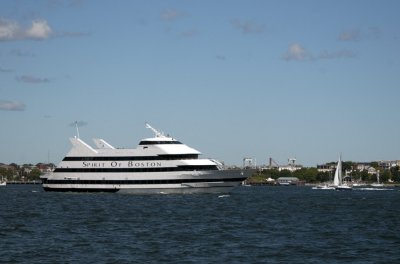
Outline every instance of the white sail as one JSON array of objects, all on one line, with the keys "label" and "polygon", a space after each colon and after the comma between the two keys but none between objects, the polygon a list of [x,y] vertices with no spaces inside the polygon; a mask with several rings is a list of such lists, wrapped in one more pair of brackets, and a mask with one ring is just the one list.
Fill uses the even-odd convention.
[{"label": "white sail", "polygon": [[352,186],[348,185],[348,183],[343,183],[342,174],[342,167],[341,156],[339,156],[339,159],[335,173],[334,184],[336,190],[352,190]]},{"label": "white sail", "polygon": [[334,177],[333,185],[336,186],[340,186],[342,182],[342,172],[341,159],[339,156],[339,159],[336,169]]}]

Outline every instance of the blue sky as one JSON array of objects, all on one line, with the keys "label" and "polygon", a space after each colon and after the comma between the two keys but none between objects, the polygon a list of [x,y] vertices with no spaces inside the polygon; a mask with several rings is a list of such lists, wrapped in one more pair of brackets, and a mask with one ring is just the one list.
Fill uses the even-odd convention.
[{"label": "blue sky", "polygon": [[59,162],[70,149],[69,137],[76,135],[71,123],[81,121],[80,137],[92,145],[91,138],[100,137],[117,147],[135,147],[140,139],[153,136],[143,125],[147,122],[202,152],[204,156],[216,158],[228,164],[241,164],[243,157],[252,157],[264,165],[269,157],[284,165],[290,157],[296,157],[299,163],[309,166],[336,160],[341,152],[344,160],[365,161],[400,159],[400,103],[400,28],[400,1],[343,0],[327,1],[266,1],[125,1],[45,0],[41,1],[3,0],[0,4],[0,162],[11,163]]}]

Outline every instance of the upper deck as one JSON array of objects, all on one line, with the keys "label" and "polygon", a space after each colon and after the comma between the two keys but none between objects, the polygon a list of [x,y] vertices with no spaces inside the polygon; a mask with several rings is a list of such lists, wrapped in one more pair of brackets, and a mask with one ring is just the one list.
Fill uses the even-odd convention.
[{"label": "upper deck", "polygon": [[160,132],[151,127],[147,123],[147,127],[151,129],[155,134],[155,136],[151,138],[142,139],[136,148],[128,149],[130,148],[116,148],[102,139],[93,139],[97,148],[94,148],[82,140],[78,137],[70,138],[72,145],[72,149],[68,152],[67,157],[99,157],[103,156],[110,157],[115,157],[119,156],[124,157],[128,156],[133,157],[169,155],[192,155],[193,157],[201,154],[202,153],[171,137],[165,136]]}]

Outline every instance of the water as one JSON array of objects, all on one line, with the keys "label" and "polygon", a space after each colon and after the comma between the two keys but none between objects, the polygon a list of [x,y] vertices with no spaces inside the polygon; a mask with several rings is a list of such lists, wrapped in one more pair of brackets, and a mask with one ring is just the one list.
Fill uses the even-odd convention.
[{"label": "water", "polygon": [[355,190],[348,192],[340,192],[329,190],[313,190],[309,187],[240,187],[229,195],[208,194],[194,195],[154,195],[142,196],[100,193],[96,194],[43,192],[39,185],[9,186],[0,188],[0,263],[213,263],[400,263],[400,187],[389,190]]}]

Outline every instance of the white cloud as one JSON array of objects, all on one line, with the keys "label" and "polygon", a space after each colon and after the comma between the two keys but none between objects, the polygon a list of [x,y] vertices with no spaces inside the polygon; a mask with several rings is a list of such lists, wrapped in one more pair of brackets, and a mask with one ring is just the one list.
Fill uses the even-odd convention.
[{"label": "white cloud", "polygon": [[352,29],[354,30],[343,31],[339,34],[338,39],[338,40],[343,41],[357,41],[361,40],[361,34],[360,30],[356,29]]},{"label": "white cloud", "polygon": [[189,30],[183,31],[179,33],[180,36],[185,38],[189,38],[194,36],[198,34],[199,33],[197,29],[191,29]]},{"label": "white cloud", "polygon": [[12,101],[0,100],[0,110],[9,111],[25,111],[26,106],[25,105],[24,103],[16,101]]},{"label": "white cloud", "polygon": [[26,30],[25,34],[27,38],[38,39],[36,40],[47,39],[53,31],[51,29],[45,20],[34,20],[36,21],[32,21],[32,23],[30,27]]},{"label": "white cloud", "polygon": [[332,59],[349,58],[355,58],[356,56],[357,55],[353,52],[348,50],[341,50],[337,51],[324,51],[320,53],[319,58],[320,59]]},{"label": "white cloud", "polygon": [[382,34],[382,32],[380,28],[376,27],[370,27],[368,30],[368,35],[370,39],[376,39],[374,40],[380,39],[380,38]]},{"label": "white cloud", "polygon": [[297,43],[292,43],[288,48],[288,49],[282,58],[288,61],[304,61],[304,60],[312,58],[311,54],[307,51],[304,47]]},{"label": "white cloud", "polygon": [[354,41],[354,42],[358,41],[373,40],[377,40],[381,38],[382,32],[380,28],[376,27],[370,27],[366,29],[354,29],[342,31],[339,35],[338,38],[339,41]]},{"label": "white cloud", "polygon": [[289,46],[287,52],[283,55],[283,59],[287,61],[303,61],[310,60],[314,61],[321,60],[346,59],[355,58],[358,56],[355,52],[348,50],[343,50],[333,51],[325,50],[319,53],[319,55],[313,56],[313,54],[304,48],[301,44],[297,43],[294,43]]},{"label": "white cloud", "polygon": [[178,11],[173,9],[167,9],[169,10],[164,10],[160,15],[161,19],[165,21],[171,22],[185,15],[184,14],[184,13]]},{"label": "white cloud", "polygon": [[231,22],[231,23],[233,27],[239,30],[244,34],[248,34],[263,33],[265,30],[265,26],[262,24],[257,24],[248,21],[244,22],[237,19],[236,19]]},{"label": "white cloud", "polygon": [[17,38],[19,34],[20,28],[18,24],[16,22],[0,18],[0,41],[12,40]]},{"label": "white cloud", "polygon": [[27,50],[16,49],[14,49],[10,51],[9,54],[14,56],[23,57],[33,57],[36,55],[32,52]]},{"label": "white cloud", "polygon": [[86,37],[91,35],[91,33],[89,32],[69,32],[65,31],[63,32],[57,32],[52,34],[53,37],[66,37],[73,38]]},{"label": "white cloud", "polygon": [[26,28],[21,27],[17,22],[1,18],[0,17],[0,41],[4,41],[25,40],[29,39],[32,40],[43,40],[48,38],[52,35],[52,30],[48,24],[46,20],[36,20],[32,21],[30,26]]},{"label": "white cloud", "polygon": [[35,84],[43,83],[47,83],[51,81],[47,78],[43,78],[30,75],[23,75],[21,76],[17,76],[16,79],[17,80],[21,82]]},{"label": "white cloud", "polygon": [[0,66],[0,73],[7,73],[15,71],[13,70],[8,68],[4,68]]}]

